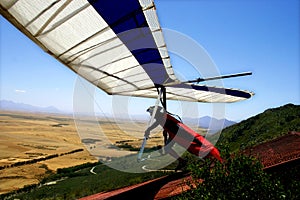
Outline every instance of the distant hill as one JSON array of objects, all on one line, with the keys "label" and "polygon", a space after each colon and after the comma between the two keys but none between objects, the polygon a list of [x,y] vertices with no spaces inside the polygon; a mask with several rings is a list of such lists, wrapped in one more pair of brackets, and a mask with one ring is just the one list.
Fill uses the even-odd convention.
[{"label": "distant hill", "polygon": [[214,134],[225,128],[237,123],[238,122],[231,121],[224,118],[222,119],[217,119],[213,117],[207,116],[202,116],[204,117],[196,118],[192,118],[186,117],[182,118],[183,122],[183,123],[192,128],[196,128],[197,127],[201,129],[207,130],[209,134]]},{"label": "distant hill", "polygon": [[212,130],[218,131],[222,129],[230,126],[234,124],[236,124],[236,122],[225,119],[218,119],[207,116],[203,117],[202,116],[199,120],[199,127],[208,129],[209,127]]},{"label": "distant hill", "polygon": [[52,106],[46,107],[42,107],[34,106],[27,104],[22,103],[18,103],[11,101],[4,100],[0,100],[0,110],[15,111],[33,112],[51,113],[61,113],[61,111],[56,108]]},{"label": "distant hill", "polygon": [[287,104],[283,106],[276,108],[269,109],[260,114],[243,121],[237,124],[231,126],[224,129],[217,143],[228,143],[231,151],[233,151],[261,143],[275,138],[286,134],[290,131],[300,131],[300,105]]}]

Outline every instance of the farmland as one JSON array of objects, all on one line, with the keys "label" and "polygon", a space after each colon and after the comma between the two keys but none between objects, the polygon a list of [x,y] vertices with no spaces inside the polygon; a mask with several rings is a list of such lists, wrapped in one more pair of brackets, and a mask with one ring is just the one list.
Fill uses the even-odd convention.
[{"label": "farmland", "polygon": [[[82,119],[77,119],[77,125],[74,121],[73,116],[69,115],[46,114],[36,113],[25,113],[0,111],[0,195],[23,187],[27,185],[37,184],[48,175],[54,173],[59,169],[66,168],[87,163],[91,163],[99,161],[95,157],[90,155],[90,152],[95,153],[98,159],[107,159],[107,157],[115,157],[137,153],[128,150],[117,147],[122,146],[136,147],[140,145],[143,134],[139,129],[147,124],[140,121],[139,126],[127,126],[125,121],[117,124],[114,122],[107,122],[107,119],[91,120],[87,117]],[[160,137],[156,135],[149,144],[149,146],[159,145],[162,141]],[[99,131],[99,123],[101,126],[101,130],[106,133],[106,140],[101,139],[102,136],[96,135]],[[80,130],[86,129],[85,134],[87,135],[78,134],[78,121],[80,124]],[[130,130],[130,134],[126,134],[126,130]]]}]

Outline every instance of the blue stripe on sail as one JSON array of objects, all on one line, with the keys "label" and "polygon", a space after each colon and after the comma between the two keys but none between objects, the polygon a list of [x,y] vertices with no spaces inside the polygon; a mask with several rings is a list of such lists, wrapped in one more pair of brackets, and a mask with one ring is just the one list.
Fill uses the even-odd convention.
[{"label": "blue stripe on sail", "polygon": [[150,29],[148,25],[145,17],[143,13],[142,8],[137,0],[89,0],[90,3],[94,8],[106,22],[120,39],[127,47],[131,52],[139,63],[142,66],[153,82],[155,84],[163,84],[169,77],[163,64],[160,54],[158,50]]},{"label": "blue stripe on sail", "polygon": [[182,84],[173,85],[168,87],[181,88],[185,88],[197,90],[202,91],[212,92],[220,94],[224,94],[236,97],[247,98],[247,99],[251,97],[251,94],[247,92],[233,89],[221,88],[212,87],[203,85],[196,85],[192,84],[192,85],[181,83]]}]

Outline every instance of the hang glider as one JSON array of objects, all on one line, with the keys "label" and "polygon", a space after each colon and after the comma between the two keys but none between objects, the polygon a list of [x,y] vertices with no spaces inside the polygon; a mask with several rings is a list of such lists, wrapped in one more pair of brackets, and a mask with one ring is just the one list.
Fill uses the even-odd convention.
[{"label": "hang glider", "polygon": [[100,0],[1,0],[1,14],[16,27],[38,45],[46,52],[97,87],[109,94],[156,98],[158,88],[166,88],[167,99],[201,102],[234,102],[250,98],[254,94],[248,91],[194,84],[206,79],[197,79],[193,81],[180,81],[174,74],[161,28],[158,21],[154,4],[152,0],[112,0],[106,1]]}]

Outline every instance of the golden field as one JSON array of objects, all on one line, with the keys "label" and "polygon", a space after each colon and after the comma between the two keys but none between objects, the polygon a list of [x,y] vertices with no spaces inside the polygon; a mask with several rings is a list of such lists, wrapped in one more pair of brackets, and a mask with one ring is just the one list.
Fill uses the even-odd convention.
[{"label": "golden field", "polygon": [[[128,144],[135,147],[139,147],[143,136],[143,132],[147,126],[146,122],[142,122],[110,121],[107,119],[98,119],[87,117],[78,118],[74,119],[72,115],[63,115],[27,113],[0,111],[0,167],[2,167],[0,171],[0,194],[8,192],[23,187],[27,185],[39,183],[42,178],[46,176],[49,171],[55,172],[59,168],[65,168],[89,162],[97,162],[97,159],[105,159],[112,157],[127,155],[133,153],[119,148],[115,145],[124,144]],[[153,139],[149,140],[149,146],[162,145],[162,137],[158,133],[153,135]],[[16,163],[31,161],[35,159],[46,158],[52,155],[58,155],[58,156],[33,163],[18,165],[19,166],[12,165]]]}]

